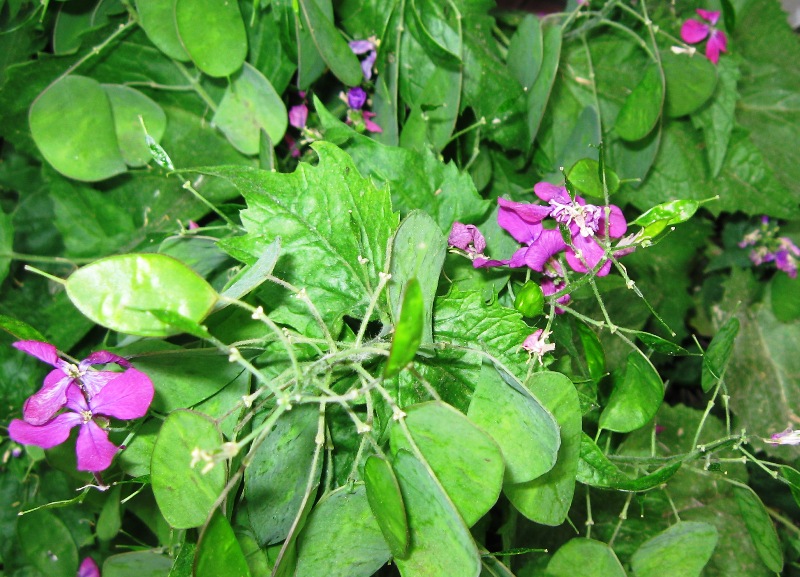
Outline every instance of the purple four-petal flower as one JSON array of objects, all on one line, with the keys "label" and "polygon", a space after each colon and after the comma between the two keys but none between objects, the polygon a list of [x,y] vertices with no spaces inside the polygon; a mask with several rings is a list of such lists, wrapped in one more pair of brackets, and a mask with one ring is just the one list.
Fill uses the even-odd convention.
[{"label": "purple four-petal flower", "polygon": [[720,53],[727,51],[727,38],[724,32],[715,28],[720,16],[720,12],[697,9],[696,12],[704,21],[690,19],[685,22],[681,29],[681,38],[689,44],[697,44],[708,38],[705,55],[713,64],[718,64]]}]

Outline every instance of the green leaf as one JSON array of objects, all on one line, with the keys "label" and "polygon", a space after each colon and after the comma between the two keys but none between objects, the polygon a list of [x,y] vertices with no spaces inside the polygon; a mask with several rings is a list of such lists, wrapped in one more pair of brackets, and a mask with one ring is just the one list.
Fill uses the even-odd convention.
[{"label": "green leaf", "polygon": [[394,558],[395,563],[403,577],[421,577],[433,575],[458,575],[462,577],[477,577],[481,569],[480,557],[474,541],[458,512],[430,471],[411,454],[403,450],[395,456],[394,466],[408,514],[408,521],[412,545],[407,558]]},{"label": "green leaf", "polygon": [[[218,167],[205,172],[225,177],[233,182],[247,200],[248,209],[241,213],[242,221],[248,233],[238,246],[248,246],[256,254],[262,252],[256,248],[281,236],[282,252],[274,275],[304,289],[324,320],[335,328],[345,314],[358,318],[364,315],[378,281],[378,273],[385,270],[386,248],[398,222],[396,214],[392,213],[387,189],[379,189],[359,175],[349,156],[330,143],[318,142],[314,146],[319,156],[319,164],[313,167],[302,162],[293,174],[282,174],[236,167]],[[280,302],[270,314],[273,321],[293,324],[303,331],[318,331],[305,303],[298,298],[286,298],[286,290],[269,285],[261,290],[262,299],[270,306]]]},{"label": "green leaf", "polygon": [[[97,181],[106,179],[126,171],[125,163],[119,151],[111,105],[107,96],[101,85],[94,79],[76,75],[70,75],[49,86],[30,106],[29,119],[30,131],[37,146],[46,160],[59,172],[70,178],[85,181]],[[64,139],[63,134],[70,134],[70,139]]]},{"label": "green leaf", "polygon": [[[605,193],[599,170],[599,161],[589,158],[583,158],[574,164],[567,174],[567,177],[572,185],[579,191],[587,195],[598,198],[605,198]],[[608,194],[614,194],[619,188],[619,178],[615,172],[606,167],[605,174]]]},{"label": "green leaf", "polygon": [[303,16],[303,20],[320,55],[336,78],[347,86],[357,86],[361,83],[363,74],[358,59],[332,21],[319,6],[316,0],[299,0],[299,5]]},{"label": "green leaf", "polygon": [[786,274],[777,273],[771,280],[770,285],[772,309],[773,313],[778,320],[784,323],[790,323],[800,318],[800,301],[797,297],[800,292],[800,281],[796,278],[792,278]]},{"label": "green leaf", "polygon": [[780,468],[780,472],[783,478],[789,483],[789,487],[796,503],[800,506],[800,472],[793,468],[783,464]]},{"label": "green leaf", "polygon": [[[232,279],[231,284],[220,294],[227,299],[239,299],[257,288],[271,275],[280,253],[281,244],[280,237],[278,237],[267,245],[257,260],[243,269]],[[215,308],[218,310],[227,306],[227,302],[221,300]]]},{"label": "green leaf", "polygon": [[734,486],[733,492],[743,519],[755,547],[761,559],[768,568],[775,573],[779,573],[783,570],[784,564],[783,549],[774,525],[764,505],[758,496],[751,488]]},{"label": "green leaf", "polygon": [[627,575],[619,560],[612,549],[606,543],[584,538],[573,538],[560,547],[553,556],[547,566],[547,575],[554,577],[573,577],[577,573],[594,577],[626,577]]},{"label": "green leaf", "polygon": [[213,0],[175,0],[175,21],[179,38],[186,51],[196,66],[202,71],[212,77],[226,77],[237,71],[244,62],[248,50],[246,29],[240,11],[238,2],[220,2]]},{"label": "green leaf", "polygon": [[589,374],[593,380],[598,381],[607,374],[605,355],[602,344],[597,335],[587,324],[581,321],[576,321],[574,326],[577,332],[583,348],[584,359],[587,365]]},{"label": "green leaf", "polygon": [[135,0],[136,9],[139,19],[139,24],[144,30],[148,37],[157,48],[171,58],[180,61],[189,61],[190,57],[183,45],[179,36],[175,19],[175,12],[176,0]]},{"label": "green leaf", "polygon": [[182,263],[168,256],[150,253],[114,256],[99,260],[78,270],[69,277],[66,284],[67,293],[75,306],[91,320],[113,330],[143,336],[166,336],[174,333],[174,329],[153,316],[148,310],[158,309],[177,313],[195,322],[199,322],[209,313],[217,298],[217,294],[207,282]]},{"label": "green leaf", "polygon": [[538,478],[554,467],[561,442],[557,423],[553,416],[531,393],[524,389],[524,393],[513,388],[504,381],[493,367],[484,365],[467,414],[470,419],[488,433],[500,446],[506,465],[505,483],[521,483]]},{"label": "green leaf", "polygon": [[649,135],[655,127],[661,115],[664,98],[664,78],[658,66],[652,64],[646,70],[640,82],[627,97],[616,118],[614,129],[621,138],[628,141],[638,141]]},{"label": "green leaf", "polygon": [[693,216],[699,207],[700,203],[693,200],[675,200],[669,202],[660,204],[649,209],[634,220],[631,224],[648,227],[657,223],[663,228],[686,221]]},{"label": "green leaf", "polygon": [[252,454],[250,463],[245,472],[245,497],[251,525],[261,546],[277,543],[286,539],[297,515],[303,505],[311,473],[315,473],[315,478],[311,480],[314,484],[318,483],[321,467],[311,470],[315,451],[319,412],[318,407],[312,403],[294,407],[280,416],[273,429]]},{"label": "green leaf", "polygon": [[47,342],[47,339],[37,330],[23,321],[4,315],[0,314],[0,328],[8,333],[18,340],[34,340],[42,342]]},{"label": "green leaf", "polygon": [[569,378],[562,374],[554,372],[540,372],[535,374],[525,383],[528,389],[535,392],[542,405],[554,415],[560,429],[561,444],[555,465],[550,471],[531,481],[520,484],[507,484],[504,488],[504,493],[514,507],[530,520],[545,525],[558,526],[566,520],[572,502],[581,447],[581,411],[577,391]]},{"label": "green leaf", "polygon": [[734,349],[734,344],[740,328],[740,323],[737,317],[731,316],[715,334],[704,356],[701,381],[703,391],[708,392],[723,378]]},{"label": "green leaf", "polygon": [[679,345],[653,334],[642,331],[634,331],[633,333],[639,341],[643,343],[648,348],[656,352],[672,356],[683,356],[691,354],[688,351]]},{"label": "green leaf", "polygon": [[507,62],[509,70],[516,80],[527,90],[531,88],[539,74],[543,61],[543,39],[540,20],[532,14],[526,14],[523,18],[512,36],[508,47]]},{"label": "green leaf", "polygon": [[610,398],[600,417],[599,424],[600,428],[617,432],[629,432],[644,426],[657,412],[664,398],[664,385],[658,373],[649,361],[637,352],[633,352],[628,355],[624,376],[616,382]]},{"label": "green leaf", "polygon": [[675,118],[687,115],[695,111],[708,101],[714,93],[717,82],[717,74],[715,65],[706,58],[662,51],[661,58],[666,86],[665,111],[669,117]]},{"label": "green leaf", "polygon": [[420,329],[421,345],[433,345],[432,326],[432,311],[439,279],[447,248],[446,239],[437,225],[427,213],[420,211],[412,211],[402,222],[395,235],[392,245],[391,273],[392,277],[389,287],[389,298],[392,316],[398,326],[402,317],[401,306],[401,289],[413,280],[418,284],[420,301]]},{"label": "green leaf", "polygon": [[213,122],[223,132],[234,147],[244,154],[253,155],[258,154],[260,146],[260,135],[262,130],[266,132],[272,142],[278,143],[283,139],[288,123],[288,115],[283,101],[267,78],[258,70],[245,62],[243,67],[232,79],[213,117]]},{"label": "green leaf", "polygon": [[107,497],[103,505],[101,511],[97,519],[96,532],[98,539],[105,541],[110,541],[119,533],[121,526],[120,494],[121,488],[118,484],[107,493]]},{"label": "green leaf", "polygon": [[642,544],[631,558],[630,562],[635,577],[662,577],[665,567],[669,568],[670,574],[676,577],[698,577],[714,551],[718,540],[718,533],[715,527],[707,523],[685,521],[679,522]]},{"label": "green leaf", "polygon": [[438,66],[447,67],[457,66],[461,63],[462,42],[458,32],[451,28],[446,17],[442,12],[442,6],[429,0],[410,0],[406,6],[406,19],[410,32],[425,51]]},{"label": "green leaf", "polygon": [[407,516],[398,481],[390,463],[382,457],[371,455],[365,462],[364,475],[366,494],[371,510],[393,557],[405,557],[408,551],[410,540]]},{"label": "green leaf", "polygon": [[109,556],[104,562],[100,573],[105,577],[165,577],[169,574],[173,563],[173,559],[165,555],[152,551],[137,551]]},{"label": "green leaf", "polygon": [[679,470],[681,462],[660,468],[652,473],[633,479],[624,474],[615,464],[611,462],[593,440],[584,433],[581,438],[580,457],[577,473],[577,481],[593,487],[613,489],[623,491],[636,492],[647,491],[663,484]]},{"label": "green leaf", "polygon": [[[384,373],[384,378],[391,378],[412,362],[422,341],[425,325],[423,297],[419,282],[415,277],[407,281],[398,321],[395,327],[390,354],[385,366]],[[432,306],[432,297],[430,302]]]},{"label": "green leaf", "polygon": [[395,425],[390,430],[391,447],[393,454],[403,451],[412,451],[412,440],[420,452],[468,527],[473,526],[496,502],[502,488],[504,468],[503,455],[498,446],[488,434],[475,425],[465,416],[450,406],[437,400],[405,408],[408,417],[404,420],[412,439],[406,437],[403,426]]},{"label": "green leaf", "polygon": [[137,90],[126,86],[106,84],[103,88],[111,104],[119,150],[126,164],[132,167],[140,167],[146,165],[152,157],[142,124],[147,128],[147,133],[157,142],[161,140],[166,128],[166,115],[162,108],[154,101]]},{"label": "green leaf", "polygon": [[75,577],[78,567],[78,551],[74,541],[68,529],[60,519],[51,512],[46,510],[40,510],[21,516],[17,522],[17,534],[22,551],[30,565],[45,575],[56,577]]},{"label": "green leaf", "polygon": [[151,464],[151,480],[153,491],[160,510],[167,522],[176,529],[185,529],[202,525],[208,517],[216,500],[224,488],[226,480],[225,462],[216,463],[209,471],[203,471],[207,463],[198,456],[201,452],[212,454],[220,449],[223,440],[215,423],[205,415],[187,410],[176,410],[170,414],[164,422],[154,446]]},{"label": "green leaf", "polygon": [[0,256],[0,284],[1,285],[8,275],[12,260],[9,255],[13,252],[14,230],[12,219],[12,215],[7,214],[0,210]]},{"label": "green leaf", "polygon": [[213,514],[202,532],[196,551],[193,574],[197,577],[250,577],[250,572],[245,557],[228,520],[218,508]]},{"label": "green leaf", "polygon": [[556,76],[561,56],[562,34],[561,26],[555,25],[545,25],[543,35],[543,58],[539,73],[532,87],[528,92],[527,102],[528,126],[530,142],[534,143],[547,106]]},{"label": "green leaf", "polygon": [[723,58],[717,65],[717,73],[719,78],[713,98],[691,116],[692,124],[704,131],[704,140],[710,168],[710,175],[715,178],[719,175],[725,159],[733,131],[736,125],[736,106],[739,99],[737,84],[740,74],[739,65],[735,59]]},{"label": "green leaf", "polygon": [[296,577],[316,577],[323,575],[330,577],[370,577],[390,559],[391,555],[377,522],[370,509],[364,484],[357,484],[354,488],[342,487],[320,499],[309,516],[297,542],[297,566]]}]

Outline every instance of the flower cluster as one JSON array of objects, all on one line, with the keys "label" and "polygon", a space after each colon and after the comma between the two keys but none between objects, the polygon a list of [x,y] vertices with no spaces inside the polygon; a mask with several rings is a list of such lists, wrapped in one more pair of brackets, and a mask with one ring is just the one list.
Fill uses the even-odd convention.
[{"label": "flower cluster", "polygon": [[[382,132],[381,127],[372,120],[377,114],[363,108],[368,102],[368,93],[360,86],[356,86],[349,89],[345,98],[348,105],[347,121],[358,129],[376,133]],[[369,39],[350,41],[349,46],[354,55],[365,57],[361,60],[361,65],[364,81],[372,81],[374,67],[377,57],[377,41],[374,37]]]},{"label": "flower cluster", "polygon": [[777,268],[787,273],[790,278],[796,278],[798,273],[798,262],[800,258],[800,250],[789,237],[782,236],[778,237],[779,227],[771,222],[768,217],[764,216],[761,221],[761,226],[747,234],[737,245],[741,248],[752,247],[749,254],[750,260],[757,266],[765,263],[774,262]]},{"label": "flower cluster", "polygon": [[697,8],[696,12],[704,20],[702,21],[691,19],[687,20],[683,25],[681,29],[681,37],[687,44],[696,44],[708,39],[705,54],[708,59],[715,64],[718,64],[720,53],[727,51],[727,38],[724,32],[715,28],[720,16],[720,11],[710,11]]},{"label": "flower cluster", "polygon": [[[126,420],[142,417],[148,410],[154,394],[153,384],[147,375],[133,368],[127,359],[106,351],[97,351],[76,365],[60,358],[54,345],[37,341],[19,341],[12,343],[14,347],[54,367],[45,378],[42,388],[25,402],[23,409],[23,419],[13,419],[8,428],[9,436],[16,442],[48,449],[67,441],[72,428],[79,426],[76,448],[78,470],[97,473],[108,468],[119,448],[108,439],[108,417]],[[93,365],[117,364],[123,371],[94,370]]]}]

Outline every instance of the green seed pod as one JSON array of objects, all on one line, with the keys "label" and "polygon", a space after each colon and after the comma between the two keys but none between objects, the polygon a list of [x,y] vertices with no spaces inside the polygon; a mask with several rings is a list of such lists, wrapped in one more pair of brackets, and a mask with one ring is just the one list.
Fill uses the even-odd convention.
[{"label": "green seed pod", "polygon": [[514,304],[515,308],[525,316],[530,318],[538,316],[542,313],[545,299],[541,287],[533,281],[527,281],[517,293]]}]

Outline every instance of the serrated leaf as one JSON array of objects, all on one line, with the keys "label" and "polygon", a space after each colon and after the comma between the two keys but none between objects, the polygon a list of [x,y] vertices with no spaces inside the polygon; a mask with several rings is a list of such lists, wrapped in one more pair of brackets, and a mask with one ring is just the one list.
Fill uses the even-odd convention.
[{"label": "serrated leaf", "polygon": [[[293,174],[282,174],[239,167],[222,167],[205,170],[209,174],[222,176],[233,182],[247,200],[248,208],[241,213],[242,221],[248,233],[241,242],[248,246],[253,245],[252,254],[261,253],[256,248],[281,236],[282,252],[275,269],[275,275],[304,290],[329,325],[336,326],[345,314],[358,318],[363,315],[379,282],[378,273],[385,270],[386,248],[398,223],[397,215],[392,213],[387,190],[377,188],[359,174],[348,155],[330,143],[320,142],[313,145],[319,156],[319,163],[313,167],[302,162]],[[318,331],[305,303],[298,298],[287,298],[285,289],[270,286],[261,290],[262,297],[270,307],[276,301],[282,303],[269,314],[277,322],[289,322],[304,331]]]},{"label": "serrated leaf", "polygon": [[370,509],[364,484],[357,484],[354,488],[342,487],[320,499],[311,512],[297,542],[297,564],[296,577],[316,577],[323,575],[330,577],[369,577],[390,559],[391,554],[378,525]]},{"label": "serrated leaf", "polygon": [[[438,401],[433,401],[406,408],[407,416],[405,421],[412,439],[468,527],[473,526],[496,502],[502,488],[504,467],[503,456],[498,446],[488,434],[475,425],[464,415],[448,405]],[[403,426],[395,425],[390,430],[391,450],[395,454],[402,450],[412,451],[410,440],[405,435]]]},{"label": "serrated leaf", "polygon": [[526,383],[526,387],[535,393],[543,406],[551,412],[559,425],[561,442],[556,463],[552,470],[534,480],[520,484],[507,484],[504,488],[504,493],[514,507],[529,519],[537,523],[554,526],[560,525],[567,517],[572,502],[581,447],[581,410],[577,391],[569,378],[562,374],[553,372],[540,372],[534,374]]},{"label": "serrated leaf", "polygon": [[166,336],[176,332],[172,326],[159,320],[148,311],[159,310],[175,312],[194,322],[199,322],[209,313],[217,298],[217,294],[209,284],[183,263],[165,255],[149,253],[114,256],[99,260],[78,270],[70,276],[66,283],[67,294],[78,309],[91,320],[113,330],[143,336]]},{"label": "serrated leaf", "polygon": [[272,142],[279,142],[283,139],[288,123],[288,116],[284,103],[267,78],[258,70],[245,62],[241,70],[233,77],[213,117],[213,123],[220,128],[234,147],[244,154],[253,155],[258,154],[260,147],[260,136],[262,130],[266,132]]},{"label": "serrated leaf", "polygon": [[664,398],[664,385],[658,373],[649,361],[637,352],[632,352],[628,357],[623,377],[616,382],[610,398],[600,417],[599,426],[604,429],[619,432],[629,432],[644,426],[657,412]]},{"label": "serrated leaf", "polygon": [[[69,178],[92,182],[106,179],[126,171],[126,166],[119,151],[111,105],[105,91],[96,80],[84,76],[70,75],[50,86],[36,98],[30,108],[29,117],[30,131],[37,146],[47,161],[57,170]],[[69,134],[71,138],[64,140],[63,134]]]}]

